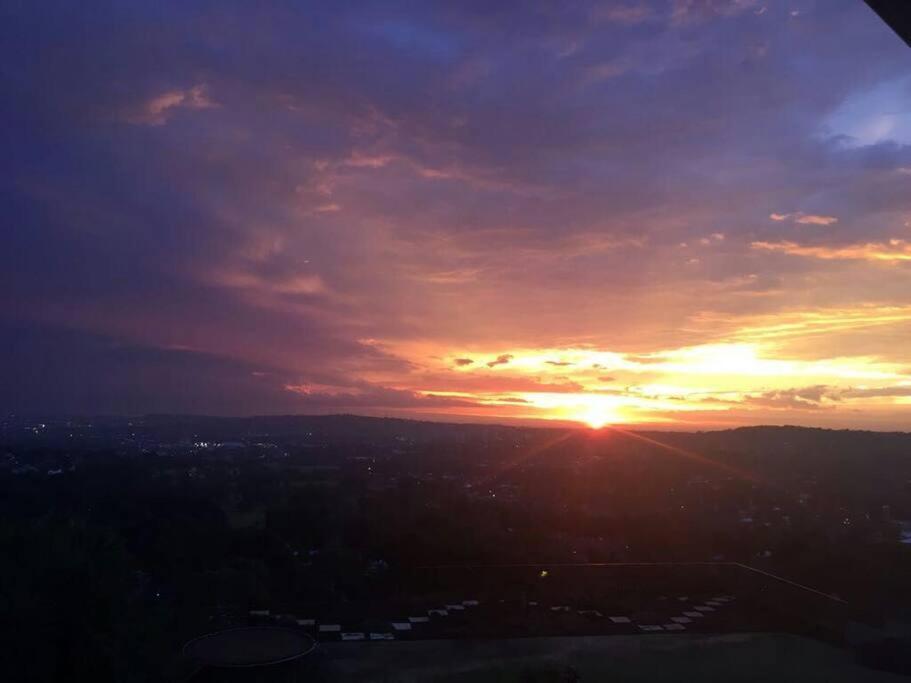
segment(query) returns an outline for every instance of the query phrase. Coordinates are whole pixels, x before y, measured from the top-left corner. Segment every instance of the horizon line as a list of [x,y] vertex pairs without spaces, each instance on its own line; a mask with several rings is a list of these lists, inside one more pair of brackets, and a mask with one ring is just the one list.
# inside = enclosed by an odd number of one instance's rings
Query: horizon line
[[18,417],[22,419],[137,419],[158,417],[163,418],[185,418],[231,420],[246,420],[270,418],[355,418],[373,420],[391,420],[429,424],[476,427],[500,427],[514,429],[557,430],[572,430],[594,435],[619,431],[681,433],[690,434],[733,431],[743,429],[798,429],[837,432],[845,432],[911,435],[911,430],[840,427],[825,427],[788,423],[771,423],[697,427],[669,425],[665,423],[628,423],[606,424],[596,429],[581,422],[528,418],[520,421],[510,422],[495,418],[477,420],[477,415],[465,420],[454,420],[448,417],[406,417],[391,415],[373,415],[350,412],[312,413],[252,413],[240,415],[230,415],[207,413],[175,412],[115,413],[26,413],[6,412],[5,418]]

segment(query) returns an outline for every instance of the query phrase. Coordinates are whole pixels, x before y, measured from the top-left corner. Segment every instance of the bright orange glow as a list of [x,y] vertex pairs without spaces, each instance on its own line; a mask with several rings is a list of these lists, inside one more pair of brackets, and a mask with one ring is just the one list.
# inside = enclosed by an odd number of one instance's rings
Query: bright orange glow
[[[414,391],[436,402],[423,412],[522,420],[547,420],[581,424],[597,430],[608,425],[715,425],[779,422],[799,410],[801,424],[838,425],[855,415],[871,420],[891,420],[911,402],[911,382],[906,363],[885,354],[856,353],[865,347],[859,340],[873,330],[881,338],[886,330],[897,340],[911,327],[911,307],[862,306],[851,309],[815,309],[736,319],[705,313],[694,325],[720,330],[710,342],[638,352],[620,351],[583,344],[549,347],[442,348],[434,343],[374,343],[395,356],[420,360],[422,368],[396,385],[397,390]],[[364,379],[386,384],[401,378],[379,372]],[[826,353],[826,345],[854,353]]]
[[854,244],[840,247],[824,246],[805,246],[792,241],[769,242],[765,241],[758,241],[751,244],[753,249],[763,250],[826,260],[862,260],[874,262],[892,262],[911,261],[911,244],[905,240],[892,238],[887,242]]
[[580,420],[587,424],[591,428],[596,430],[601,428],[608,424],[610,421],[609,417],[603,412],[597,409],[593,409],[588,412],[584,413],[579,416]]

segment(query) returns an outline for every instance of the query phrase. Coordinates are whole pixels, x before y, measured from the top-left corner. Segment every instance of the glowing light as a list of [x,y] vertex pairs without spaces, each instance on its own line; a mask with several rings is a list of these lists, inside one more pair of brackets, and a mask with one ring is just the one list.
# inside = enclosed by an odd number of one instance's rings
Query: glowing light
[[862,260],[876,262],[898,262],[911,260],[911,245],[905,240],[893,238],[886,242],[871,242],[832,247],[828,246],[807,246],[788,240],[775,242],[761,241],[751,242],[751,248],[758,250],[762,250],[827,260]]
[[[906,365],[881,355],[820,354],[825,342],[848,334],[853,345],[870,327],[894,327],[897,339],[911,321],[911,306],[861,306],[853,308],[797,310],[785,313],[736,318],[706,313],[695,320],[696,327],[723,330],[716,342],[695,345],[620,352],[584,345],[547,347],[441,348],[423,343],[409,347],[396,344],[384,349],[401,357],[427,359],[426,370],[415,387],[414,375],[394,388],[414,392],[427,399],[425,411],[472,416],[493,416],[521,420],[541,419],[575,423],[597,429],[609,426],[686,423],[729,424],[740,419],[755,422],[784,411],[802,411],[801,419],[818,418],[820,424],[858,410],[886,412],[908,408],[911,398],[903,388],[907,378]],[[394,383],[397,377],[380,374],[365,379],[385,384]]]
[[610,422],[608,415],[603,411],[596,408],[593,408],[587,412],[580,415],[580,419],[593,429],[600,429]]
[[524,401],[533,406],[552,419],[560,419],[583,423],[594,429],[598,429],[608,424],[629,422],[630,420],[620,412],[621,407],[629,403],[622,397],[580,393],[523,393],[522,397]]

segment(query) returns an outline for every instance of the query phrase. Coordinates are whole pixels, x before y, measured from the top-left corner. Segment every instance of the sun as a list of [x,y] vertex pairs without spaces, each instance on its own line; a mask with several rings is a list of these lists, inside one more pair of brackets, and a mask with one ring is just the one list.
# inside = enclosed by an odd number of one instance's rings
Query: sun
[[583,424],[595,430],[614,424],[623,424],[631,421],[626,414],[628,399],[612,395],[585,393],[560,393],[526,392],[519,395],[523,402],[533,406],[549,419]]
[[583,422],[588,425],[591,429],[596,430],[600,429],[608,424],[608,420],[600,416],[593,416],[589,417],[584,417]]
[[589,407],[578,415],[577,419],[586,424],[592,429],[597,430],[612,422],[616,421],[616,415],[613,410],[604,406],[594,405]]

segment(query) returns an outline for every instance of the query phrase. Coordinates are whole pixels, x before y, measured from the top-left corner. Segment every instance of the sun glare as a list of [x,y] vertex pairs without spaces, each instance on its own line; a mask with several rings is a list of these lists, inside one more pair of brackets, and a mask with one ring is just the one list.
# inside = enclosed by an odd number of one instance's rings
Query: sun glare
[[583,422],[588,425],[591,429],[596,430],[600,429],[605,426],[608,422],[607,418],[602,415],[594,414],[588,414],[582,417]]
[[[799,312],[774,325],[762,318],[756,325],[738,328],[731,341],[670,348],[641,354],[609,352],[583,346],[543,348],[500,348],[484,352],[474,349],[447,349],[419,344],[394,349],[400,357],[429,357],[440,363],[437,377],[444,386],[420,386],[420,394],[437,401],[444,397],[460,404],[447,412],[572,422],[598,430],[608,425],[712,421],[711,414],[719,415],[718,422],[729,422],[739,410],[742,418],[768,412],[786,410],[817,410],[814,415],[829,415],[816,409],[861,404],[876,410],[900,409],[908,404],[905,368],[902,364],[873,356],[802,357],[799,347],[794,353],[780,345],[795,330],[809,334],[843,323],[848,329],[875,324],[911,322],[911,307],[854,311]],[[524,384],[531,390],[513,390]],[[399,389],[410,390],[405,383]]]
[[594,430],[600,429],[609,424],[616,421],[616,415],[613,410],[604,406],[594,405],[581,412],[578,416],[579,421],[584,423]]

